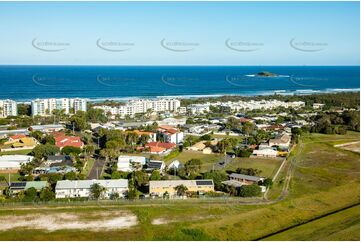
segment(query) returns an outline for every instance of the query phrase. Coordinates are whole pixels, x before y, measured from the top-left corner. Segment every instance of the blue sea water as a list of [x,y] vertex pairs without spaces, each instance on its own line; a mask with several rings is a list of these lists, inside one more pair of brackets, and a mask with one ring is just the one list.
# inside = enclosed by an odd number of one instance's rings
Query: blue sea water
[[[123,100],[131,98],[146,97],[152,98],[166,96],[196,97],[201,96],[234,95],[262,95],[278,93],[286,95],[291,94],[306,94],[326,92],[353,91],[359,91],[360,85],[360,66],[355,66],[0,66],[0,99],[8,98],[20,101],[26,101],[36,98],[63,97],[81,97],[95,100],[116,99]],[[262,71],[276,73],[278,77],[258,77],[253,75]]]

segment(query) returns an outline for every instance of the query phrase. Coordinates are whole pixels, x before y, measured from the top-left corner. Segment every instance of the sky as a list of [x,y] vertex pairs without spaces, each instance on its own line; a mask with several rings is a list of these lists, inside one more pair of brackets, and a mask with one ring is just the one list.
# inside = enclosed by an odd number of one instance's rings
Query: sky
[[131,2],[0,2],[0,65],[7,65],[359,65],[360,59],[360,28],[359,21],[360,17],[359,2]]

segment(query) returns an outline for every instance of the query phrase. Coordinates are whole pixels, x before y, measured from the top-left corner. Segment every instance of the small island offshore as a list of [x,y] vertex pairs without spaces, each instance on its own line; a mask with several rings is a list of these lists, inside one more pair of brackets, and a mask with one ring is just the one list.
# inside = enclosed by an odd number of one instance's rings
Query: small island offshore
[[263,71],[258,73],[254,76],[261,77],[278,77],[279,75],[277,74],[265,71]]

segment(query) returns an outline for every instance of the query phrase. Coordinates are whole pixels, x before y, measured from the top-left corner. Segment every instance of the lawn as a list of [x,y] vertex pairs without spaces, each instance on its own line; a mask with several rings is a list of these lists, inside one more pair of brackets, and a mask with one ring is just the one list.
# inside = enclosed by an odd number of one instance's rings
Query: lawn
[[[271,239],[320,240],[359,240],[359,191],[360,187],[359,170],[359,154],[333,147],[334,142],[349,142],[355,139],[355,133],[341,136],[335,135],[315,135],[311,134],[301,138],[298,147],[294,151],[286,168],[292,164],[292,176],[289,193],[285,199],[269,204],[261,204],[247,205],[226,200],[212,200],[200,199],[196,200],[146,201],[129,202],[116,205],[99,205],[64,206],[66,205],[34,207],[29,206],[25,209],[10,209],[6,207],[0,208],[0,219],[8,220],[12,216],[16,216],[16,221],[28,221],[30,217],[36,220],[41,218],[40,214],[57,215],[65,213],[68,217],[83,221],[92,221],[99,224],[116,216],[117,212],[122,211],[126,212],[137,217],[137,224],[127,228],[108,230],[104,229],[96,231],[92,229],[83,230],[75,229],[62,229],[49,231],[35,228],[37,223],[29,223],[27,228],[22,227],[12,228],[13,224],[9,222],[9,228],[0,230],[0,240],[255,240],[263,238]],[[221,157],[214,155],[195,154],[184,152],[176,158],[184,162],[191,158],[200,158],[205,164],[212,163]],[[279,179],[283,180],[286,172],[282,172]],[[271,168],[264,167],[265,171],[271,172]],[[250,164],[258,160],[249,159]],[[356,206],[349,209],[343,209],[352,205]],[[259,167],[265,165],[260,161]],[[273,233],[273,237],[266,237]]]
[[202,152],[192,151],[188,151],[186,150],[182,152],[179,155],[168,161],[165,163],[168,164],[174,160],[178,160],[183,163],[184,163],[191,159],[200,159],[202,163],[201,166],[201,171],[207,171],[212,169],[213,165],[217,163],[219,161],[224,159],[224,155],[216,154],[203,154]]
[[19,173],[15,172],[17,173],[0,173],[0,176],[6,177],[5,178],[7,181],[8,183],[10,178],[10,182],[13,182],[18,181],[19,176],[20,177]]
[[[359,240],[359,235],[358,237],[360,226],[359,227],[360,211],[360,206],[356,206],[314,221],[289,230],[267,238],[266,240],[296,240],[300,241],[309,240],[325,240],[329,241],[346,240]],[[338,231],[334,233],[332,231]]]
[[10,151],[0,152],[0,155],[28,155],[31,151],[32,153],[32,149],[28,149],[26,150],[20,150]]
[[238,168],[251,168],[258,169],[262,171],[260,175],[260,176],[269,177],[273,177],[277,171],[282,162],[283,159],[279,159],[255,158],[234,158],[225,168],[225,170],[230,170],[234,171]]

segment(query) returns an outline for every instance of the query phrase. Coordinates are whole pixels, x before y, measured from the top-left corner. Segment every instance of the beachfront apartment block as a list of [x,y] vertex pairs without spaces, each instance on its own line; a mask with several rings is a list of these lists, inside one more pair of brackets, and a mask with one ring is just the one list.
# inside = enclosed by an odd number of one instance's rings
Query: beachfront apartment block
[[76,98],[72,99],[66,98],[52,98],[48,99],[36,99],[31,101],[31,111],[33,116],[37,115],[44,116],[51,115],[54,110],[64,110],[64,114],[75,113],[78,111],[86,111],[87,107],[87,101],[84,99]]
[[171,98],[163,98],[161,99],[145,99],[131,100],[122,105],[114,107],[102,105],[103,106],[94,106],[94,108],[98,108],[103,110],[106,114],[110,113],[112,117],[118,116],[122,117],[129,116],[131,117],[139,113],[147,113],[148,111],[157,112],[163,112],[167,111],[174,112],[179,110],[180,104],[180,100]]
[[8,99],[4,100],[0,100],[0,118],[5,118],[9,116],[17,116],[17,105],[16,101],[10,100],[11,99]]
[[200,114],[209,112],[210,106],[217,107],[230,110],[235,112],[247,110],[271,110],[280,107],[297,109],[301,108],[305,106],[305,102],[301,101],[287,102],[276,100],[261,100],[259,101],[252,100],[248,101],[239,101],[217,102],[210,102],[199,104],[192,104],[186,107],[192,114]]

